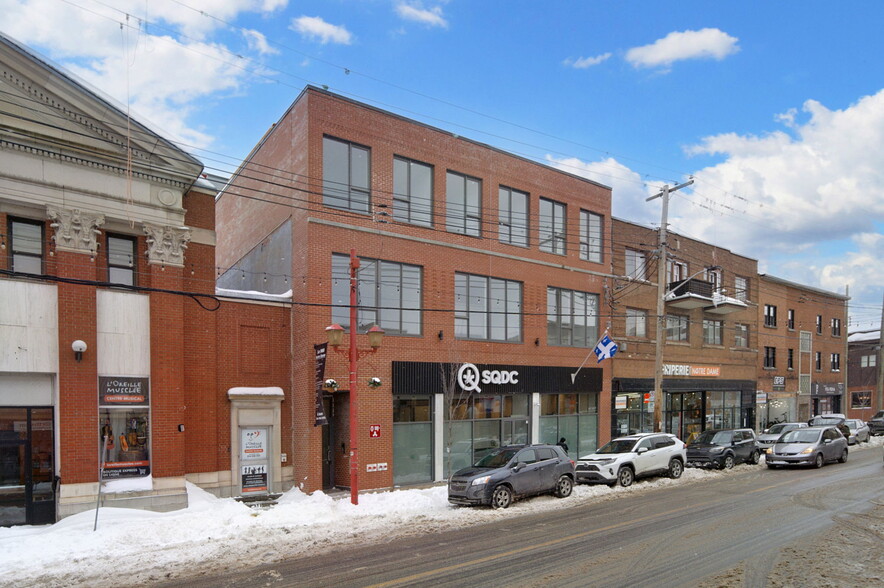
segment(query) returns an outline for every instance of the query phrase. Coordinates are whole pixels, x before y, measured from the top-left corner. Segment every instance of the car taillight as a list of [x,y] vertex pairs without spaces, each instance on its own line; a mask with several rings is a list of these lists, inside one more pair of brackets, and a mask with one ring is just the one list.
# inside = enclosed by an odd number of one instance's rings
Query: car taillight
[[572,465],[572,466],[576,466],[576,464],[574,460],[570,460],[570,461]]

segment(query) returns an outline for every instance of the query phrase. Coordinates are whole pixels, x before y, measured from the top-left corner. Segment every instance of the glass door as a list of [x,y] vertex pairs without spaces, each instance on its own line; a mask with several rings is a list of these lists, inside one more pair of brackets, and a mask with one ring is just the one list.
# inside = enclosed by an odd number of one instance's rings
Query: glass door
[[55,489],[54,466],[53,416],[51,408],[17,408],[0,408],[0,526],[27,524],[47,524],[55,521]]

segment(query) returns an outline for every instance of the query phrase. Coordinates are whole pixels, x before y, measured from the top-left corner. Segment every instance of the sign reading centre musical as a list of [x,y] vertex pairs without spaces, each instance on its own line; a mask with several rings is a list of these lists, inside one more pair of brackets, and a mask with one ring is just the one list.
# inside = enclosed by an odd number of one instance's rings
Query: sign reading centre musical
[[720,366],[703,366],[683,364],[663,364],[663,376],[698,377],[720,377],[721,371]]

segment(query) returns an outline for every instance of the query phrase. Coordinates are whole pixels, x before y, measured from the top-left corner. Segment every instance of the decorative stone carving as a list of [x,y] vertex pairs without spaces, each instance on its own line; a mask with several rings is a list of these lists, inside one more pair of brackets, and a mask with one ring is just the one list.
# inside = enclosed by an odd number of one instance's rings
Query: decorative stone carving
[[184,252],[191,238],[191,229],[180,227],[161,226],[143,222],[143,229],[147,236],[148,260],[150,264],[160,264],[180,267],[184,267]]
[[98,248],[98,237],[102,232],[97,228],[104,224],[105,218],[103,214],[85,213],[78,209],[64,209],[51,206],[47,206],[48,217],[53,221],[50,225],[55,231],[52,237],[58,250],[65,250],[89,253],[94,256]]

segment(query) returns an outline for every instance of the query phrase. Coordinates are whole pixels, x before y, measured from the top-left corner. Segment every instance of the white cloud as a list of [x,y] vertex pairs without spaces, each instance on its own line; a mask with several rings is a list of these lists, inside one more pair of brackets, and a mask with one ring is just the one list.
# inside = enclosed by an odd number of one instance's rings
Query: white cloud
[[243,33],[247,40],[250,49],[258,52],[263,55],[274,54],[279,54],[279,50],[276,49],[268,44],[266,37],[258,31],[250,29],[244,29]]
[[326,22],[320,17],[314,17],[302,16],[292,20],[291,26],[289,28],[299,33],[308,39],[313,40],[318,40],[321,44],[334,43],[348,45],[352,43],[352,35],[345,27],[331,24]]
[[667,68],[677,61],[710,58],[720,60],[740,50],[737,45],[738,39],[727,34],[717,28],[705,28],[695,31],[673,32],[649,45],[629,49],[626,54],[626,60],[636,67],[662,67]]
[[395,7],[396,13],[403,19],[417,22],[431,26],[435,26],[443,28],[448,28],[448,22],[443,16],[441,7],[437,6],[427,9],[422,8],[417,5],[403,2],[399,2]]
[[609,59],[613,54],[609,52],[593,57],[582,57],[575,59],[568,58],[563,61],[564,65],[578,69],[585,69],[600,64]]

